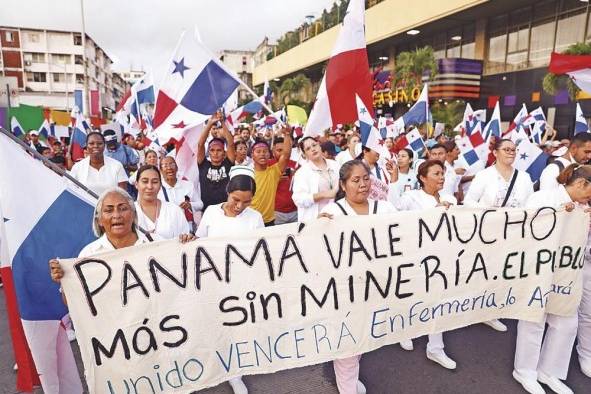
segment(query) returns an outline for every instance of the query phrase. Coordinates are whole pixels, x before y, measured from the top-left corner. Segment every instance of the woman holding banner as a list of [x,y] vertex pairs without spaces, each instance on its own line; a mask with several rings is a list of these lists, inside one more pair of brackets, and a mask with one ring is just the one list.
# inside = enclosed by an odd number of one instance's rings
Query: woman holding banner
[[[233,166],[229,173],[229,181],[226,188],[228,196],[227,201],[223,203],[209,206],[205,211],[196,232],[197,238],[204,238],[210,236],[225,236],[246,234],[253,230],[265,227],[262,215],[257,211],[249,207],[256,192],[256,185],[254,177],[254,171],[251,167],[245,166]],[[248,390],[241,376],[228,380],[233,390],[234,394],[247,394]]]
[[[577,314],[570,316],[560,316],[552,314],[546,314],[541,322],[518,321],[513,377],[530,393],[541,394],[545,392],[539,382],[543,383],[557,393],[574,393],[562,380],[566,379],[570,362],[572,349],[577,334],[578,322]],[[528,198],[525,208],[533,208],[550,207],[572,211],[577,203],[587,205],[591,199],[591,166],[587,165],[571,164],[561,172],[556,179],[559,184],[557,188],[535,192]],[[544,336],[547,322],[548,328]]]
[[[337,216],[347,216],[383,214],[396,212],[394,206],[388,202],[368,199],[371,185],[370,172],[368,165],[359,160],[351,160],[342,165],[339,174],[339,190],[334,201],[324,207],[319,216],[330,218]],[[359,355],[333,361],[337,385],[340,394],[360,394],[366,392],[366,388],[359,379],[359,363],[361,356]]]
[[[471,207],[496,208],[523,208],[528,198],[533,192],[533,184],[527,172],[517,170],[513,166],[516,156],[516,147],[513,141],[506,139],[500,139],[495,142],[493,153],[496,159],[495,164],[477,173],[472,181],[464,200],[464,205]],[[500,320],[496,319],[483,323],[500,332],[507,332],[507,327]]]
[[150,233],[156,234],[163,239],[171,239],[179,237],[182,234],[186,234],[190,233],[190,228],[183,211],[179,206],[172,202],[163,201],[158,198],[158,194],[162,187],[162,180],[160,172],[156,166],[150,165],[143,165],[137,172],[137,180],[138,198],[135,204],[138,220],[138,225]]
[[[137,215],[133,199],[123,188],[115,187],[105,191],[99,198],[93,216],[93,230],[98,239],[85,246],[80,252],[78,258],[84,258],[99,253],[142,244],[154,240],[149,234],[144,234],[137,228]],[[66,367],[59,365],[57,369],[67,371],[56,378],[47,374],[40,375],[42,380],[46,380],[54,378],[59,381],[48,382],[49,386],[43,385],[43,387],[57,387],[56,392],[79,393],[83,392],[73,355],[70,360],[68,356],[59,362],[65,363]],[[63,277],[64,273],[57,259],[51,259],[49,263],[52,280],[59,283]],[[59,343],[64,354],[68,353],[70,346],[67,339]],[[187,242],[195,238],[190,234],[184,234],[179,237],[181,242]],[[63,301],[67,303],[66,296],[62,294]]]
[[[443,195],[439,193],[443,189],[445,178],[445,168],[443,163],[438,160],[425,160],[418,168],[417,179],[421,188],[420,190],[411,190],[403,194],[396,204],[396,208],[400,210],[421,210],[439,207],[443,207],[447,208],[451,205],[457,203],[455,197],[448,195]],[[427,358],[435,362],[448,369],[456,369],[456,362],[446,355],[444,350],[443,333],[436,333],[428,336],[429,340],[427,345],[426,354]],[[408,350],[412,350],[412,346]]]

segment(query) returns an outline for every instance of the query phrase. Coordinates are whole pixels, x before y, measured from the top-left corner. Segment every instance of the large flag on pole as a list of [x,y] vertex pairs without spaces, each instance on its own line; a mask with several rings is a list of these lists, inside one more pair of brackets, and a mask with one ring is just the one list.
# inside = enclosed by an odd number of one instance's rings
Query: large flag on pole
[[183,34],[179,42],[170,62],[156,99],[153,126],[161,143],[166,143],[172,138],[178,141],[182,138],[184,130],[202,123],[206,120],[224,104],[240,83],[239,79],[213,56],[211,52],[199,42],[190,34]]
[[508,135],[510,138],[513,132],[514,131],[519,131],[524,129],[523,121],[529,116],[525,103],[523,103],[521,108],[519,112],[517,114],[507,130],[503,133],[503,137],[504,136]]
[[[62,353],[64,348],[56,348],[61,320],[67,312],[58,290],[59,285],[51,281],[48,269],[48,261],[52,258],[76,257],[81,249],[95,238],[92,232],[93,206],[95,202],[88,194],[45,166],[42,162],[34,159],[20,146],[4,134],[0,134],[0,268],[3,278],[11,278],[19,308],[11,308],[11,319],[22,319],[23,327],[45,392],[58,392],[51,379],[59,373],[68,373],[61,367],[73,363],[74,373],[76,368],[72,353]],[[79,391],[73,386],[70,392],[82,392],[82,386]],[[23,182],[23,179],[33,179],[35,182]]]
[[334,49],[330,58],[305,129],[304,135],[316,136],[329,128],[336,128],[337,124],[353,123],[357,118],[356,94],[360,97],[373,118],[372,95],[372,78],[370,73],[365,40],[364,13],[364,0],[350,0]]
[[579,88],[587,93],[591,93],[591,55],[569,55],[552,52],[549,67],[550,72],[557,75],[566,74],[570,77]]

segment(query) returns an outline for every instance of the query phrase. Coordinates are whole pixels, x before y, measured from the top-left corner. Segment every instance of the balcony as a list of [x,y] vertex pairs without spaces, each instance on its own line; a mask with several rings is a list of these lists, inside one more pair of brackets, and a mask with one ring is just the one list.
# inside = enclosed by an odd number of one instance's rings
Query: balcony
[[[421,7],[417,7],[414,0],[385,0],[366,10],[365,15],[367,44],[372,44],[393,36],[404,33],[409,30],[433,21],[489,1],[490,0],[423,0]],[[253,73],[253,82],[255,86],[263,83],[266,78],[270,80],[294,73],[327,60],[334,46],[340,27],[338,25],[302,42],[298,45],[256,67]]]

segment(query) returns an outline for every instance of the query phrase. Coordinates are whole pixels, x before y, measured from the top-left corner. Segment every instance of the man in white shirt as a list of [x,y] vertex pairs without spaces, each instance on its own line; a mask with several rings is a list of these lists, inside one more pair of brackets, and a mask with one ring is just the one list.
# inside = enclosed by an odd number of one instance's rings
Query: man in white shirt
[[554,162],[546,166],[540,177],[540,190],[549,190],[558,187],[558,183],[556,178],[562,170],[571,164],[587,164],[591,159],[591,133],[579,133],[574,136],[570,144],[567,152],[563,156],[556,158]]

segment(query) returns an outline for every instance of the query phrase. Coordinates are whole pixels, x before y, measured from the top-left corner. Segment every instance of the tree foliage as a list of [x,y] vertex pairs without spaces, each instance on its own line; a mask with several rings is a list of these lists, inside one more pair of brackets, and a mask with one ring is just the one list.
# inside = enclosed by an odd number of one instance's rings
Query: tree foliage
[[[555,95],[558,91],[567,88],[569,95],[572,100],[576,100],[577,94],[581,91],[578,87],[567,74],[559,75],[549,72],[544,76],[543,83],[543,88],[545,92],[551,95]],[[591,55],[591,43],[576,43],[569,46],[562,54],[575,55]]]
[[434,56],[433,48],[429,46],[414,49],[413,51],[407,51],[401,52],[397,55],[396,60],[395,69],[393,75],[393,85],[399,87],[403,87],[407,92],[411,92],[416,87],[422,85],[422,75],[427,72],[431,81],[434,78],[438,70],[437,62]]
[[445,128],[448,133],[457,125],[462,121],[463,115],[463,110],[465,106],[465,102],[461,101],[453,101],[446,104],[443,102],[437,102],[430,106],[431,113],[435,122],[443,123],[447,126]]
[[293,104],[298,105],[294,102],[302,103],[307,94],[312,89],[312,84],[309,78],[303,74],[297,74],[296,76],[283,80],[279,88],[278,93],[279,104],[282,105]]

